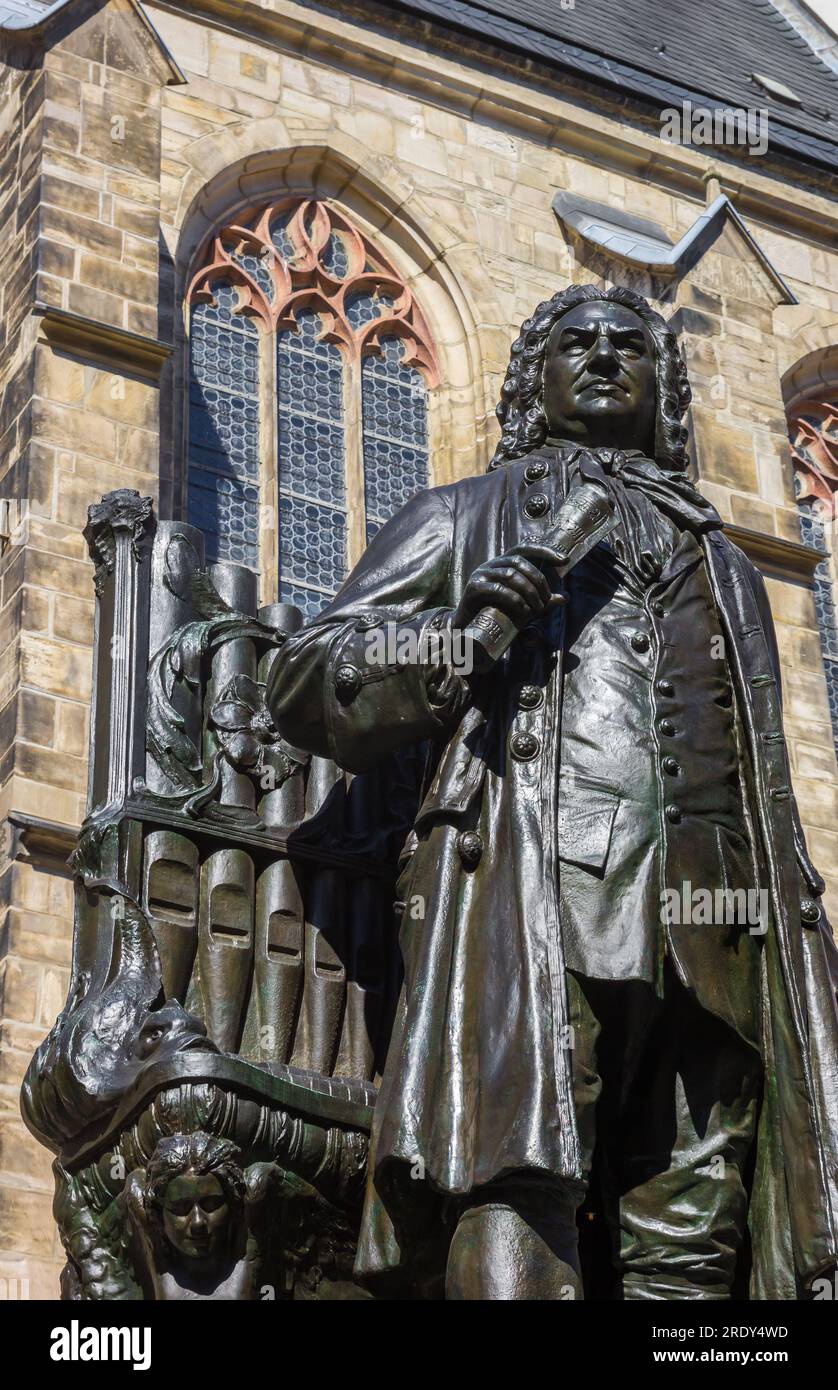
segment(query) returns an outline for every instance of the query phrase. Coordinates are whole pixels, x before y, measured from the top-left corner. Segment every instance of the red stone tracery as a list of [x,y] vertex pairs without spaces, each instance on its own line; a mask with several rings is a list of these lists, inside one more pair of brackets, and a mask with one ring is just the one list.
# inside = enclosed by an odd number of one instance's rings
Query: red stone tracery
[[826,401],[804,400],[789,412],[788,425],[797,483],[798,501],[813,499],[821,503],[829,518],[836,516],[836,499],[838,495],[838,405]]
[[[324,340],[337,343],[359,358],[378,351],[383,338],[396,336],[404,342],[404,363],[421,369],[429,387],[439,382],[438,364],[429,329],[411,291],[393,266],[342,212],[319,200],[286,197],[265,205],[239,222],[228,224],[210,237],[202,259],[202,265],[191,281],[187,297],[190,304],[213,302],[213,286],[221,282],[236,286],[241,297],[238,312],[258,319],[270,332],[293,328],[298,313],[305,308],[322,314]],[[347,318],[347,305],[358,293],[393,299],[392,307],[382,302],[378,317],[354,329]],[[346,274],[337,274],[324,258],[331,252],[344,256],[347,263]],[[256,256],[260,269],[246,267],[241,260]],[[273,238],[278,237],[283,248],[280,252]]]

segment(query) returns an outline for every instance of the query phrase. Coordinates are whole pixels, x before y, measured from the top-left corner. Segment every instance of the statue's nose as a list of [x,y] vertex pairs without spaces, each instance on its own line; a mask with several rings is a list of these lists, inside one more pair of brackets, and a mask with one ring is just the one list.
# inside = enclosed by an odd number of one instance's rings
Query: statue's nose
[[611,370],[617,365],[618,361],[614,346],[607,332],[603,330],[598,333],[589,355],[589,367],[595,367],[599,370]]
[[194,1237],[206,1235],[208,1224],[205,1215],[199,1206],[196,1205],[192,1210],[190,1221],[190,1234]]

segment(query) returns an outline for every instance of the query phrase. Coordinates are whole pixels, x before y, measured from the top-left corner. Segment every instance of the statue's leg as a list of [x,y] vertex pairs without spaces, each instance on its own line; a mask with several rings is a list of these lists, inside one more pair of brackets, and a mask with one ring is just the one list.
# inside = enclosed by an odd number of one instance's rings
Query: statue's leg
[[569,1300],[583,1298],[575,1214],[580,1199],[553,1183],[528,1183],[525,1177],[520,1183],[512,1179],[492,1185],[485,1193],[487,1200],[469,1205],[460,1216],[450,1247],[446,1276],[446,1298],[454,1300]]
[[620,1188],[619,1211],[620,1262],[624,1298],[650,1300],[731,1299],[746,1228],[748,1198],[743,1178],[755,1136],[761,1081],[761,1064],[757,1053],[726,1024],[701,1008],[679,984],[669,981],[667,1002],[650,1034],[642,1063],[624,1107],[622,1118],[623,1149],[616,1162]]
[[[446,1277],[446,1298],[465,1300],[567,1300],[583,1298],[578,1245],[577,1210],[585,1195],[585,1183],[565,1183],[538,1173],[516,1173],[475,1192],[460,1214],[450,1246]],[[566,1039],[571,1055],[575,1109],[584,1170],[590,1172],[595,1139],[595,1112],[602,1085],[595,1065],[599,1024],[575,977],[567,975],[570,1028]]]

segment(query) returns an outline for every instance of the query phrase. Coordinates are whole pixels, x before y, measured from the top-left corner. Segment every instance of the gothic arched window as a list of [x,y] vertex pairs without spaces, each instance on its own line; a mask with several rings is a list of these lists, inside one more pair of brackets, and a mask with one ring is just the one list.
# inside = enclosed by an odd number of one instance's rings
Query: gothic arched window
[[276,575],[279,601],[295,603],[310,617],[326,604],[379,526],[429,481],[427,392],[439,379],[429,330],[411,291],[397,271],[345,215],[324,202],[289,197],[273,202],[214,234],[189,289],[190,365],[187,519],[205,532],[207,560],[229,560]]
[[838,754],[838,612],[836,608],[833,575],[830,564],[828,536],[834,522],[838,497],[838,406],[812,398],[800,402],[789,412],[789,426],[795,475],[795,485],[802,541],[825,555],[814,571],[814,595],[821,640],[829,703],[836,748]]

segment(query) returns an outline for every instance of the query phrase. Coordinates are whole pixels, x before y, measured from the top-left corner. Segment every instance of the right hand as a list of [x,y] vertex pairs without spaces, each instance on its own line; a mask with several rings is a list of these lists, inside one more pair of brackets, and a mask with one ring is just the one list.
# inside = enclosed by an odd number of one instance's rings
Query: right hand
[[553,603],[562,601],[560,597],[552,592],[548,579],[536,563],[519,549],[484,562],[471,575],[453,617],[453,626],[461,630],[467,627],[472,618],[484,608],[495,608],[507,616],[521,630],[547,610]]

